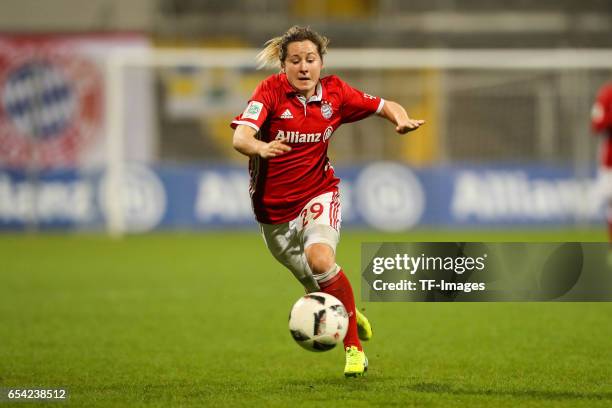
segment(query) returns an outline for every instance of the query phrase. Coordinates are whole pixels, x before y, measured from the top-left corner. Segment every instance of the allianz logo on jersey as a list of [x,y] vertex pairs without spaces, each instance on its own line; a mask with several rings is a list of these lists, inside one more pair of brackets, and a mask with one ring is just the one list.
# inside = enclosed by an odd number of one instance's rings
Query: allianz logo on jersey
[[314,133],[301,133],[298,131],[292,131],[278,130],[275,140],[279,140],[284,139],[288,143],[311,143],[326,142],[331,136],[333,132],[333,126],[328,126],[324,132]]

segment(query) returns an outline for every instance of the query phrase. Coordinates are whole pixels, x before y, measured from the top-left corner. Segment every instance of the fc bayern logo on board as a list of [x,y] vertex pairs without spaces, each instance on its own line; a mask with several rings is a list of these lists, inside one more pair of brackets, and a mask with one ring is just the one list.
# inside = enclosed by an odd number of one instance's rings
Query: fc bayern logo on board
[[21,166],[29,164],[44,167],[69,166],[76,164],[79,153],[85,145],[100,132],[102,109],[102,82],[100,73],[95,65],[81,56],[60,51],[58,45],[49,45],[31,44],[10,46],[3,42],[0,46],[0,163]]

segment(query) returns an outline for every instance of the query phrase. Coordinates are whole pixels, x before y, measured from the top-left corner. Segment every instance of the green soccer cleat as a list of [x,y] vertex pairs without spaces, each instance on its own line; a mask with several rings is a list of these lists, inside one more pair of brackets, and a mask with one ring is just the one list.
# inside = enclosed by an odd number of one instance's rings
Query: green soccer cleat
[[346,363],[345,367],[344,372],[345,377],[354,377],[363,376],[367,370],[368,366],[368,360],[363,351],[359,351],[356,346],[350,346],[345,349],[346,353]]
[[360,312],[356,308],[356,319],[358,332],[358,336],[361,341],[367,341],[371,339],[373,334],[371,325],[367,317]]

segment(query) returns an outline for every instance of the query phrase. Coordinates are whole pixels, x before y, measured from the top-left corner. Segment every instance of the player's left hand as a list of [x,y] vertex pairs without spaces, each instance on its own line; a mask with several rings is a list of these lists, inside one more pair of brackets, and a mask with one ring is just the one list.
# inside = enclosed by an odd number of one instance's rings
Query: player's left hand
[[398,123],[398,124],[395,129],[397,133],[401,134],[405,134],[411,131],[413,131],[417,129],[424,124],[425,124],[425,120],[415,119],[409,119],[404,123]]

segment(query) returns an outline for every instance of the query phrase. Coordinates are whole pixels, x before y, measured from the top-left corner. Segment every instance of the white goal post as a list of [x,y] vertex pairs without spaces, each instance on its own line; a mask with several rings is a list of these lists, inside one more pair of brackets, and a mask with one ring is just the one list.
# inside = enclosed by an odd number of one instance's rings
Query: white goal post
[[[471,70],[582,70],[595,69],[612,71],[612,51],[600,49],[491,49],[469,50],[425,49],[334,49],[325,58],[325,64],[330,70],[341,69],[362,70],[366,69],[387,70],[410,69]],[[146,50],[118,49],[112,52],[106,62],[106,112],[107,152],[106,167],[110,194],[106,194],[107,230],[112,236],[121,236],[126,230],[122,208],[121,183],[124,166],[124,123],[129,114],[123,94],[126,68],[152,68],[186,66],[201,68],[254,68],[256,64],[255,57],[259,50],[252,49],[234,50],[191,48],[170,49],[166,48]]]

